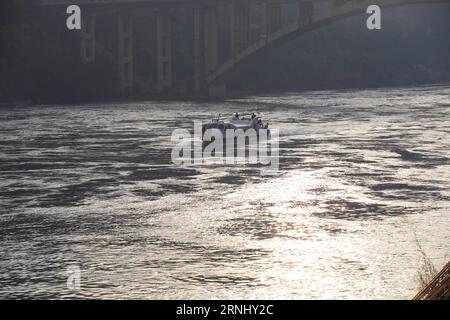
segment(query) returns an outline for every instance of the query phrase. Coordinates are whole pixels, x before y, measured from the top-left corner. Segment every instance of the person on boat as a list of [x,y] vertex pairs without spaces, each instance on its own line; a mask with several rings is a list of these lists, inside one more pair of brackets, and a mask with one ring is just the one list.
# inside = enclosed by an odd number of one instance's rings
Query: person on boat
[[260,127],[264,126],[263,125],[261,118],[260,119],[259,117],[257,122]]
[[239,120],[239,114],[236,112],[234,115],[233,120]]
[[258,122],[258,118],[257,118],[255,113],[252,113],[251,118],[251,127],[256,130],[260,129],[259,128]]

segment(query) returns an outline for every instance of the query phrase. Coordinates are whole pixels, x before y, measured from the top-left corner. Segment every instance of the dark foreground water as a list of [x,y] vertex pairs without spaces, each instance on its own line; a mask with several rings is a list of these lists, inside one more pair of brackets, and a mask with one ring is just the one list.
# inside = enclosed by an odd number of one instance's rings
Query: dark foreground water
[[[378,298],[411,298],[418,288],[424,253],[438,269],[450,258],[450,86],[342,92],[315,92],[246,98],[214,103],[147,102],[140,103],[72,106],[41,106],[0,110],[0,298]],[[207,165],[183,168],[171,164],[171,132],[178,127],[191,128],[194,120],[207,119],[216,114],[250,110],[262,112],[281,131],[279,176],[262,177],[254,166],[217,166]],[[81,267],[81,289],[67,289],[67,267]]]

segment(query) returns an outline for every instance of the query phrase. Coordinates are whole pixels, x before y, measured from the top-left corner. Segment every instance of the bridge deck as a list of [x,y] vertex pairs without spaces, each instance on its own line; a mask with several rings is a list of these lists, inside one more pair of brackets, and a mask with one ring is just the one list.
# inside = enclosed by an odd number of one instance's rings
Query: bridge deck
[[78,5],[89,4],[122,4],[143,3],[157,4],[180,3],[189,3],[200,2],[193,0],[38,0],[38,5],[69,5],[74,4]]
[[[134,4],[144,3],[155,4],[161,4],[184,3],[182,4],[197,3],[207,4],[220,3],[224,4],[231,3],[248,3],[254,4],[271,2],[288,3],[292,2],[293,3],[298,2],[303,0],[236,0],[37,0],[39,5],[67,5],[74,4],[78,5],[87,4]],[[330,2],[334,0],[304,0],[304,2]]]

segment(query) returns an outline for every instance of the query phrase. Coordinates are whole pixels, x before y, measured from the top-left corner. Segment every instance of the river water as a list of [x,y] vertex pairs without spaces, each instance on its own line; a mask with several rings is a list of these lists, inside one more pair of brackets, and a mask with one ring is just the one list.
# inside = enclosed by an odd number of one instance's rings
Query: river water
[[[0,117],[0,298],[147,298],[151,299],[196,298],[247,299],[378,298],[409,299],[418,291],[425,256],[439,270],[450,257],[450,86],[439,86],[355,91],[330,91],[254,96],[220,102],[150,102],[63,106],[39,106],[1,109]],[[261,176],[254,165],[203,165],[179,167],[171,163],[172,131],[178,128],[192,128],[194,120],[205,120],[218,113],[231,114],[238,111],[258,111],[271,120],[271,128],[280,128],[280,172],[274,176]],[[67,286],[68,268],[80,268],[80,289]]]

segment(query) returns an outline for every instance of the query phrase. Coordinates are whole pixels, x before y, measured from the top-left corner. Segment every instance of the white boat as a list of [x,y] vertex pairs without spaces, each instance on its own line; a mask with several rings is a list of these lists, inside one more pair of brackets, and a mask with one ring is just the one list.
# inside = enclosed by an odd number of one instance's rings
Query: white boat
[[206,132],[210,131],[217,130],[221,133],[224,138],[226,137],[226,131],[230,129],[233,130],[242,129],[244,132],[249,129],[254,129],[258,135],[260,129],[265,129],[269,132],[268,128],[269,124],[268,122],[264,123],[263,122],[260,115],[255,113],[250,113],[240,114],[236,113],[229,119],[221,119],[221,115],[211,120],[207,123],[202,125],[202,136],[204,137]]

